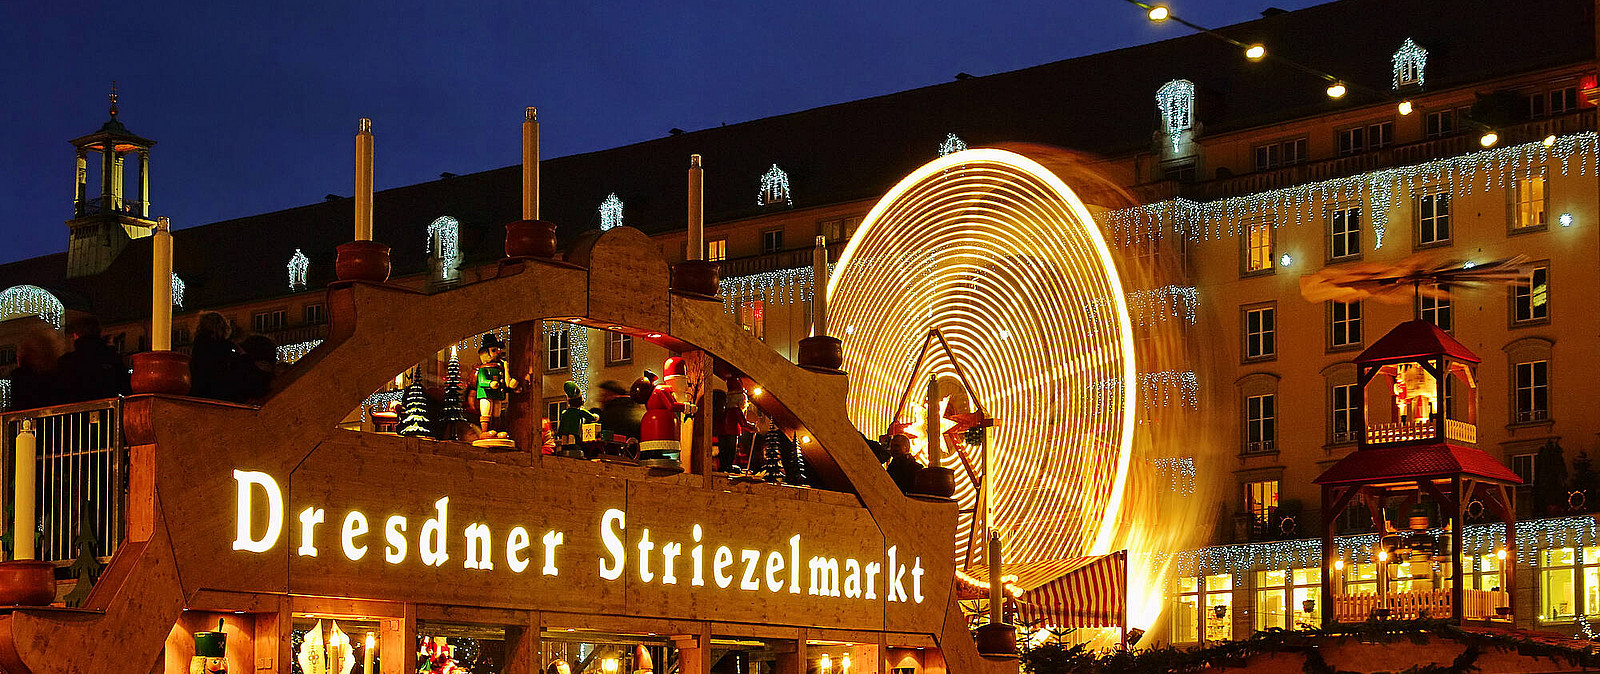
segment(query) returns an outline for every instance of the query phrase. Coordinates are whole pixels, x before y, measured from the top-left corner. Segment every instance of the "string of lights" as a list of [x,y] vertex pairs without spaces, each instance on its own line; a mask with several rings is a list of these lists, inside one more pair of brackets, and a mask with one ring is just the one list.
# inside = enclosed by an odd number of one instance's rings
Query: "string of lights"
[[761,177],[761,189],[757,204],[763,206],[781,204],[788,206],[793,206],[789,176],[775,164]]
[[603,200],[598,209],[600,220],[600,230],[605,231],[620,226],[623,222],[623,202],[617,194],[611,193]]
[[437,254],[447,268],[456,266],[460,260],[459,237],[459,221],[451,216],[441,216],[429,224],[427,230],[429,254]]
[[9,379],[0,379],[0,410],[10,409],[12,397],[12,381]]
[[308,257],[303,253],[301,249],[297,248],[287,265],[290,292],[297,292],[307,288],[307,278],[310,262]]
[[40,287],[29,285],[17,285],[0,292],[0,321],[7,320],[28,315],[34,315],[59,329],[63,326],[65,309],[63,304],[54,295]]
[[293,364],[302,358],[313,349],[324,342],[320,339],[276,346],[276,357],[279,362],[286,364]]
[[173,306],[181,310],[184,308],[186,285],[184,281],[175,273],[171,273],[170,284],[170,288]]
[[939,156],[941,157],[968,149],[967,144],[954,133],[949,133],[941,143],[939,151]]

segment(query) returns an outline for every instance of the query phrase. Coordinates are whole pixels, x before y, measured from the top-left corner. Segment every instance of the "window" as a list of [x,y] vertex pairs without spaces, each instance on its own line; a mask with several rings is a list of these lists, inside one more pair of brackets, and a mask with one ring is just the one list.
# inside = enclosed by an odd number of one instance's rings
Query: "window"
[[1196,576],[1176,578],[1175,583],[1173,614],[1173,630],[1172,641],[1176,643],[1193,643],[1199,641],[1198,621],[1200,610],[1200,578]]
[[761,177],[761,188],[758,201],[758,205],[764,206],[777,204],[792,205],[789,176],[775,164]]
[[1269,273],[1273,271],[1273,231],[1270,223],[1262,221],[1246,224],[1246,231],[1244,272],[1248,274],[1253,273]]
[[[1491,591],[1500,589],[1504,584],[1501,572],[1501,563],[1494,553],[1482,555],[1463,556],[1463,564],[1467,567],[1468,575],[1466,587],[1472,589]],[[1594,548],[1586,548],[1586,559]]]
[[304,306],[303,311],[304,324],[309,325],[319,325],[327,322],[327,314],[326,305],[320,304],[309,304]]
[[1233,579],[1231,573],[1204,577],[1204,602],[1202,606],[1202,614],[1205,626],[1205,640],[1210,641],[1224,641],[1233,639],[1232,621],[1233,615],[1231,610]]
[[1549,315],[1548,306],[1548,266],[1539,266],[1532,269],[1528,277],[1513,287],[1513,319],[1517,324],[1547,320]]
[[1515,404],[1513,420],[1519,423],[1545,420],[1549,416],[1548,375],[1548,360],[1539,360],[1530,362],[1516,363],[1515,368],[1514,392]]
[[726,239],[719,239],[708,242],[707,249],[706,260],[711,261],[721,261],[727,259],[726,243]]
[[1545,176],[1542,170],[1538,176],[1519,178],[1515,181],[1513,193],[1512,229],[1517,230],[1531,228],[1541,228],[1547,225],[1546,207],[1547,201]]
[[1450,210],[1451,194],[1447,191],[1435,188],[1425,192],[1419,197],[1417,239],[1419,246],[1446,242],[1450,239]]
[[1378,584],[1377,563],[1356,563],[1346,562],[1345,569],[1344,594],[1348,595],[1361,594],[1376,594],[1378,590]]
[[257,333],[265,333],[282,330],[287,327],[286,311],[281,309],[271,311],[254,313],[252,320],[253,330]]
[[1553,90],[1534,92],[1527,97],[1528,105],[1528,112],[1530,117],[1539,117],[1560,115],[1577,109],[1577,87],[1566,87]]
[[1245,310],[1245,336],[1244,353],[1246,359],[1261,359],[1270,358],[1275,355],[1275,307],[1270,306]]
[[1543,557],[1540,572],[1540,613],[1539,618],[1541,622],[1570,622],[1576,617],[1575,567],[1577,561],[1574,547],[1545,549],[1541,553]]
[[819,225],[819,233],[826,238],[827,242],[832,243],[846,241],[851,238],[862,221],[861,217],[857,216],[823,221]]
[[759,340],[764,340],[764,301],[756,300],[751,302],[741,305],[739,314],[741,326]]
[[1424,82],[1424,75],[1428,52],[1408,36],[1392,57],[1393,71],[1393,89],[1400,89],[1407,86],[1421,86]]
[[17,347],[13,345],[0,346],[0,366],[7,366],[16,364],[18,361]]
[[1359,345],[1362,341],[1362,306],[1360,301],[1346,303],[1331,301],[1327,304],[1329,308],[1329,344],[1331,348],[1341,348]]
[[1330,214],[1329,227],[1329,261],[1358,257],[1361,253],[1360,244],[1361,206],[1336,207]]
[[546,369],[550,371],[566,370],[570,367],[571,346],[570,341],[571,332],[564,323],[546,328],[545,336],[546,340]]
[[1246,484],[1246,510],[1259,522],[1263,522],[1271,518],[1279,504],[1279,480],[1274,480],[1250,482]]
[[[1245,453],[1272,452],[1275,448],[1275,394],[1265,394],[1246,398],[1246,422]],[[1276,488],[1274,484],[1274,503],[1276,498]]]
[[1353,442],[1359,439],[1359,407],[1362,401],[1359,388],[1356,384],[1334,385],[1330,391],[1331,432],[1330,441],[1335,444]]
[[779,229],[765,230],[761,234],[761,254],[767,254],[779,252],[784,249],[784,243],[783,230]]
[[1194,182],[1198,177],[1197,161],[1193,158],[1187,158],[1182,160],[1161,162],[1160,169],[1162,179],[1180,182]]
[[1301,629],[1320,626],[1320,614],[1316,609],[1316,604],[1320,598],[1320,569],[1311,568],[1256,572],[1256,598],[1254,610],[1254,628],[1259,631],[1270,628],[1291,629]]
[[1426,134],[1428,138],[1432,138],[1453,135],[1462,129],[1466,125],[1457,121],[1470,119],[1470,107],[1461,107],[1456,109],[1442,110],[1429,113],[1426,122]]
[[607,331],[607,364],[614,364],[628,363],[632,361],[633,355],[633,336],[625,333]]
[[1254,170],[1265,170],[1305,162],[1308,158],[1307,138],[1301,138],[1256,146],[1254,150]]
[[1442,284],[1428,286],[1426,291],[1418,294],[1417,306],[1417,315],[1419,319],[1430,323],[1447,332],[1453,330],[1453,320],[1452,303],[1449,286]]
[[1291,569],[1291,603],[1289,612],[1293,629],[1316,628],[1321,626],[1320,615],[1315,604],[1320,597],[1321,570],[1317,568]]
[[1382,148],[1393,143],[1393,122],[1386,121],[1378,123],[1346,129],[1339,132],[1339,143],[1338,150],[1340,155],[1350,155]]
[[562,398],[548,399],[545,402],[546,406],[545,419],[551,421],[553,426],[558,421],[561,413],[566,407],[566,401],[563,397]]
[[1253,623],[1254,630],[1260,631],[1271,628],[1286,629],[1290,627],[1287,621],[1286,610],[1288,602],[1287,597],[1287,571],[1283,570],[1256,571],[1256,588]]

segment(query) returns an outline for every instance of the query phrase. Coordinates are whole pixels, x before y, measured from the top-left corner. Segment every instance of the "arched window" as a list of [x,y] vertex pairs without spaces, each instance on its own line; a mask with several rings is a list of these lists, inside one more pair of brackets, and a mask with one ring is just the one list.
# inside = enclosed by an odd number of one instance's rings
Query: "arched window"
[[427,226],[429,254],[442,262],[445,268],[454,268],[460,261],[459,242],[459,222],[451,216],[441,216]]
[[0,321],[31,315],[36,316],[58,328],[62,327],[64,319],[64,306],[54,295],[40,287],[29,285],[17,285],[0,292]]
[[287,265],[290,292],[297,292],[307,288],[307,274],[310,262],[308,258],[298,247]]
[[599,207],[600,223],[600,230],[605,231],[614,228],[623,224],[623,202],[617,194],[611,193],[602,202]]
[[1393,68],[1393,88],[1398,89],[1408,86],[1422,86],[1424,82],[1424,74],[1428,52],[1408,37],[1394,54],[1392,58]]
[[761,189],[757,204],[763,206],[778,204],[792,205],[789,176],[775,164],[766,172],[761,179]]

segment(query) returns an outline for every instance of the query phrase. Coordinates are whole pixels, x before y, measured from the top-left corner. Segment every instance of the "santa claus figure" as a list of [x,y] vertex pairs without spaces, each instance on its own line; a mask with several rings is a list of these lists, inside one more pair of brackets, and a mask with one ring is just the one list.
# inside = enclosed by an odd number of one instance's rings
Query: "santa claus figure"
[[644,401],[639,401],[642,387],[635,386],[635,400],[645,405],[646,409],[640,428],[639,458],[641,464],[649,467],[681,470],[680,414],[693,414],[695,410],[688,388],[684,360],[674,355],[665,361],[662,376],[649,390],[649,395]]
[[757,428],[746,416],[745,409],[747,398],[741,377],[730,377],[727,382],[725,405],[716,418],[717,464],[719,469],[728,473],[744,473],[750,466],[749,446],[744,440],[752,435]]

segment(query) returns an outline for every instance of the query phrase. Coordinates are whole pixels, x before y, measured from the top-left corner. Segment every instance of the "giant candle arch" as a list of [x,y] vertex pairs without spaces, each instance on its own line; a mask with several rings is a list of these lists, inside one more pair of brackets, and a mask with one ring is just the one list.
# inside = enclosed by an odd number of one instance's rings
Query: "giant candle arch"
[[[850,419],[867,433],[881,433],[892,421],[907,384],[954,371],[942,351],[914,366],[926,330],[940,328],[983,403],[1002,424],[989,436],[995,453],[993,523],[1006,534],[1008,559],[1024,561],[1103,553],[1112,547],[1129,462],[1136,396],[1134,358],[1126,303],[1110,251],[1083,204],[1055,174],[1022,154],[994,149],[974,149],[947,155],[916,170],[888,192],[869,214],[840,257],[828,284],[831,332],[844,340],[845,370],[851,373]],[[945,465],[957,471],[958,497],[970,505],[976,488],[960,458],[947,451]],[[972,522],[964,516],[958,536],[958,558],[964,555]]]

